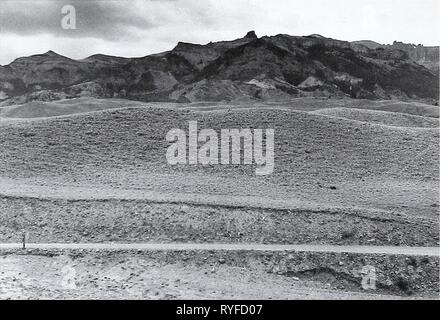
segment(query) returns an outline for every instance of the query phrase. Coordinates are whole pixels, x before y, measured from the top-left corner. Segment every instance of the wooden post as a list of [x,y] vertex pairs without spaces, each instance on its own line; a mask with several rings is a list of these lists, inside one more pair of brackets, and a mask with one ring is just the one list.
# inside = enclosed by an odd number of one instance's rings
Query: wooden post
[[26,245],[26,236],[24,232],[22,235],[22,248],[25,249]]

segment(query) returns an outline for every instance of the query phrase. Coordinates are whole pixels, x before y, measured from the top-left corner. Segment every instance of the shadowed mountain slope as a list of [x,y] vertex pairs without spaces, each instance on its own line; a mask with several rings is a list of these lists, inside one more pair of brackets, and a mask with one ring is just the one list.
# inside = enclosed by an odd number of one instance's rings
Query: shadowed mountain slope
[[250,32],[241,39],[199,45],[181,42],[171,51],[139,58],[122,58],[98,54],[82,60],[73,60],[50,51],[46,53],[17,59],[9,65],[0,67],[0,98],[2,105],[19,104],[34,100],[46,101],[88,96],[103,98],[126,98],[142,101],[173,101],[177,102],[250,100],[279,101],[303,96],[340,97],[349,96],[355,98],[378,99],[423,100],[434,104],[438,98],[438,74],[422,66],[404,48],[384,47],[373,49],[361,43],[355,44],[314,35],[306,37],[280,35],[258,38],[254,32]]

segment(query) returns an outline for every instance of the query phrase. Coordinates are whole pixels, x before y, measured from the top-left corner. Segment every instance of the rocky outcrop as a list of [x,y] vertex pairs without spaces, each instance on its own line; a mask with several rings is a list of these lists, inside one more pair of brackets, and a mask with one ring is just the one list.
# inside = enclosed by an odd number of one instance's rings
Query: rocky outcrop
[[371,41],[357,41],[352,43],[354,48],[361,51],[363,46],[372,49],[400,50],[408,54],[408,57],[417,63],[423,66],[437,74],[439,74],[439,52],[440,48],[438,46],[426,47],[420,44],[419,45],[409,44],[404,43],[395,41],[392,45],[384,45]]

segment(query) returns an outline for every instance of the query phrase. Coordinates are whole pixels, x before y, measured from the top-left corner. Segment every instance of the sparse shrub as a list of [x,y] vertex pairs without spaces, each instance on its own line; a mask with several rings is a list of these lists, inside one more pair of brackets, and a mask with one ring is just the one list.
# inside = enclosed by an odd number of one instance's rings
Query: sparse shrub
[[341,235],[341,238],[344,239],[349,239],[354,238],[354,237],[356,233],[356,231],[354,230],[344,230]]
[[412,294],[412,290],[410,289],[410,285],[408,281],[405,279],[401,277],[399,277],[396,283],[397,287],[402,291],[409,295]]

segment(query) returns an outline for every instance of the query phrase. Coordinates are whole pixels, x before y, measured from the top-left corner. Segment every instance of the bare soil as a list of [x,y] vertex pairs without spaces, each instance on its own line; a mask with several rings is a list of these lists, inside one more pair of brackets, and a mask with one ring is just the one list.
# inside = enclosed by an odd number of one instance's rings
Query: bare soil
[[[252,252],[192,251],[168,252],[135,250],[131,251],[62,250],[56,251],[34,250],[0,251],[0,298],[13,299],[163,299],[366,299],[438,298],[438,258],[383,255],[373,255],[283,252]],[[362,279],[362,268],[366,265],[374,266],[376,271],[376,290],[364,290],[361,285]]]

